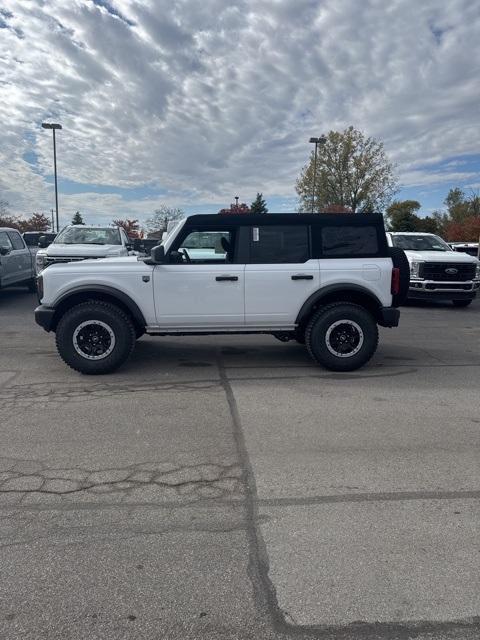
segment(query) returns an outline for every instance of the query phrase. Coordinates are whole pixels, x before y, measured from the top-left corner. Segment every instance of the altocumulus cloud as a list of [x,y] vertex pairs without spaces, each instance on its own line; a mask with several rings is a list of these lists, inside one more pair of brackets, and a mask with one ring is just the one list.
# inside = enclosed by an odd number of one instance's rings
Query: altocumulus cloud
[[480,13],[477,0],[391,0],[387,3],[376,0],[204,0],[195,3],[190,0],[3,0],[0,16],[0,194],[18,213],[51,208],[51,137],[39,127],[42,120],[53,119],[63,124],[59,147],[59,171],[69,194],[61,196],[64,207],[102,216],[132,215],[144,217],[161,201],[190,206],[229,202],[235,191],[248,198],[260,190],[279,203],[293,198],[295,178],[308,157],[308,136],[351,124],[384,141],[405,185],[425,189],[454,180],[459,184],[478,183],[478,76]]

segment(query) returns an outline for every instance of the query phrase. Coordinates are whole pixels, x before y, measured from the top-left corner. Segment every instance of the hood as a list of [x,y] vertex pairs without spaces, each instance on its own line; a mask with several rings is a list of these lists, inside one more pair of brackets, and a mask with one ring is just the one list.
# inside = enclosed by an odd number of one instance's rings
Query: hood
[[84,270],[89,272],[97,276],[103,273],[107,273],[112,269],[120,272],[134,270],[138,270],[142,273],[149,272],[153,269],[153,265],[148,265],[141,259],[136,256],[119,256],[110,258],[90,259],[53,264],[48,267],[43,273],[47,274],[52,273],[66,272],[70,273],[73,272],[77,273]]
[[57,257],[64,256],[82,256],[95,258],[96,257],[105,257],[109,255],[114,255],[124,251],[124,248],[120,245],[103,245],[81,244],[59,244],[53,243],[46,249],[44,251],[47,256]]
[[465,253],[450,251],[441,252],[439,251],[417,251],[405,250],[405,253],[409,261],[415,261],[438,262],[444,263],[448,262],[455,263],[477,263],[478,261],[476,258]]

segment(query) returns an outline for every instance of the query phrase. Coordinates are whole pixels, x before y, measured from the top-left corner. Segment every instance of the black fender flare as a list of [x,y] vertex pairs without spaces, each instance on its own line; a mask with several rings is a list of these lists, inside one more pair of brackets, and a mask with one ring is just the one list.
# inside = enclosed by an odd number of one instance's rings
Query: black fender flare
[[296,324],[299,325],[303,324],[309,316],[314,306],[331,294],[353,292],[356,294],[360,294],[368,299],[372,305],[379,311],[383,306],[378,297],[366,288],[359,285],[345,282],[328,285],[316,291],[309,296],[302,306],[296,318]]
[[146,327],[146,321],[141,310],[133,299],[122,291],[106,285],[80,285],[73,288],[63,294],[52,303],[51,307],[57,309],[71,297],[79,294],[100,293],[108,296],[108,297],[116,299],[129,310],[136,324],[140,325],[142,327]]

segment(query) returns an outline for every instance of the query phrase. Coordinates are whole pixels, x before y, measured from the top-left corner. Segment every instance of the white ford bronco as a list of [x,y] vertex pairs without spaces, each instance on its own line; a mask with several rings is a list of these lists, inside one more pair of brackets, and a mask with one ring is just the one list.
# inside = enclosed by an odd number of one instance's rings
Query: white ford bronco
[[408,232],[387,232],[387,238],[390,246],[404,250],[410,266],[410,283],[408,298],[429,300],[433,299],[444,300],[451,300],[454,306],[465,307],[471,303],[480,289],[480,261],[471,255],[455,251],[443,240],[438,236],[430,233]]
[[56,264],[41,272],[38,278],[39,307],[35,311],[36,322],[47,331],[55,331],[58,353],[70,367],[87,375],[112,372],[130,356],[137,338],[145,333],[156,336],[249,333],[269,333],[283,341],[293,339],[305,344],[314,361],[333,371],[351,371],[364,365],[374,354],[378,341],[378,326],[397,327],[400,313],[397,308],[408,291],[408,263],[402,251],[388,247],[381,215],[297,214],[193,215],[181,221],[162,244],[153,248],[149,257],[123,257]]

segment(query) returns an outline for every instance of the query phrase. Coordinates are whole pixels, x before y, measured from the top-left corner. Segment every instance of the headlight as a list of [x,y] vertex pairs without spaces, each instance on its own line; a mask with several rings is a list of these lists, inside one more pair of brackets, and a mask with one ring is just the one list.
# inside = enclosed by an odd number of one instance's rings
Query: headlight
[[36,263],[36,271],[39,272],[45,267],[46,257],[46,255],[37,253],[35,261]]
[[476,279],[480,279],[480,261],[476,266],[475,280]]
[[415,261],[410,263],[410,277],[413,278],[418,278],[420,277],[419,272],[420,274],[420,267],[422,263],[420,262],[415,262]]

